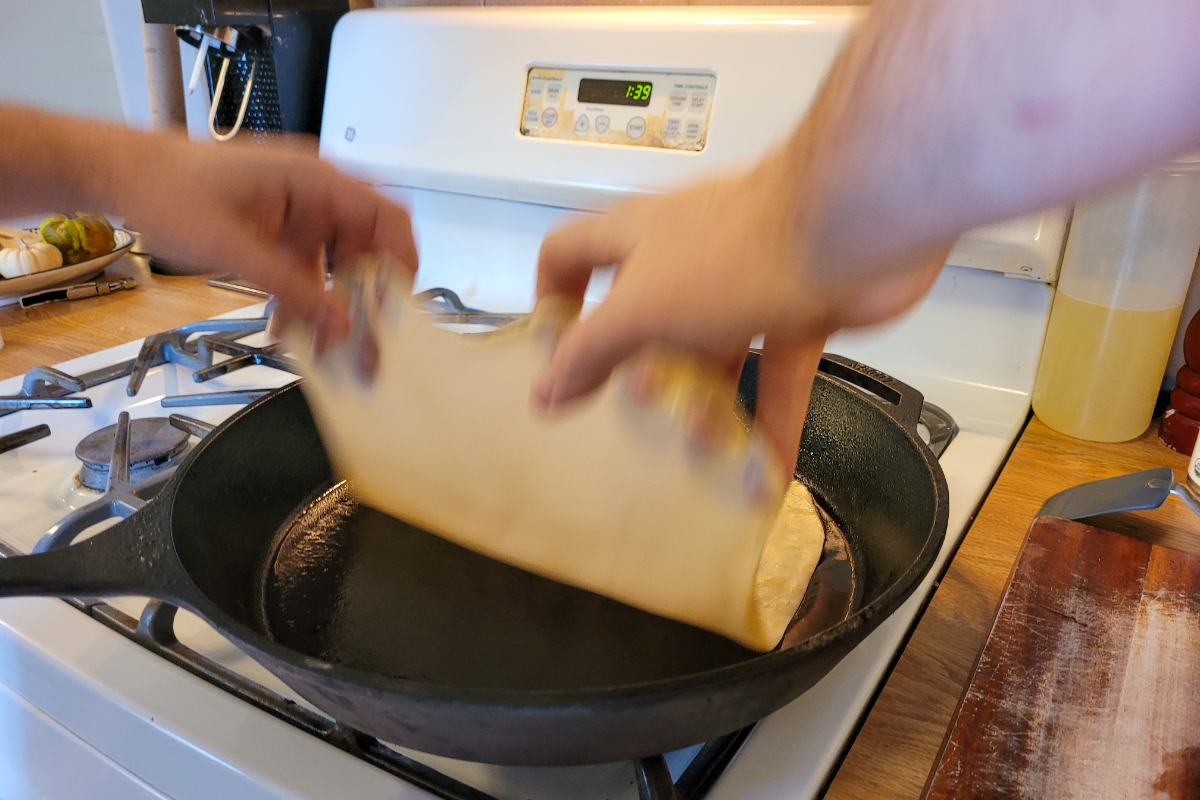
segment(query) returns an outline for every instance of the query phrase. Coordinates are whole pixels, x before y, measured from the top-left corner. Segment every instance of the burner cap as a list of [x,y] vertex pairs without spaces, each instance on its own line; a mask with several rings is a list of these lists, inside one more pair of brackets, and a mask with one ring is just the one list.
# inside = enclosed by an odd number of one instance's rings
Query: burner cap
[[[130,479],[135,482],[165,469],[177,462],[188,446],[189,435],[171,425],[168,419],[161,417],[130,419]],[[83,464],[79,474],[80,483],[85,487],[103,492],[107,485],[110,464],[117,426],[114,424],[91,433],[76,446],[75,455]]]

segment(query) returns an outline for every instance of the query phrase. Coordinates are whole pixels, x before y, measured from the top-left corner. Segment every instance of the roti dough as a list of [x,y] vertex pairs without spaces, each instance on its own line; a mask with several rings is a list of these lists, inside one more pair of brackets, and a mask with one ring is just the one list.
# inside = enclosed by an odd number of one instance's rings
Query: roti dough
[[[636,400],[618,375],[592,397],[549,419],[530,409],[530,386],[548,362],[557,335],[578,312],[578,305],[548,297],[530,318],[486,334],[459,334],[437,328],[410,298],[411,286],[402,278],[357,275],[354,307],[376,309],[368,315],[358,314],[350,339],[314,361],[311,340],[294,328],[284,334],[306,377],[302,385],[335,468],[364,502],[471,549],[550,578],[611,597],[632,606],[720,633],[756,651],[777,646],[801,599],[822,552],[825,531],[807,488],[782,473],[762,439],[737,425],[729,392],[733,434],[712,453],[696,454],[681,429],[689,397],[705,388],[689,376],[677,381],[669,402]],[[369,386],[356,377],[354,365],[366,329],[376,332],[378,372]]]

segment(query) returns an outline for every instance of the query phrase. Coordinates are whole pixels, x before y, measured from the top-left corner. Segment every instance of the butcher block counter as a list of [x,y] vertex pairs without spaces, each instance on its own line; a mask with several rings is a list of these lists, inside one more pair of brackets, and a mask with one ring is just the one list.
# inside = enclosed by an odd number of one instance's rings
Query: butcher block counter
[[[975,519],[855,741],[829,787],[827,797],[842,800],[879,800],[920,798],[992,619],[1030,522],[1043,501],[1055,492],[1087,481],[1156,466],[1172,466],[1181,480],[1187,459],[1159,444],[1153,428],[1136,441],[1119,444],[1088,444],[1057,434],[1032,418]],[[141,258],[130,256],[109,269],[108,278],[136,276],[138,289],[85,300],[49,304],[26,311],[15,305],[0,307],[0,329],[6,344],[0,351],[0,380],[41,365],[52,364],[255,303],[252,297],[208,286],[203,277],[152,275]],[[1200,552],[1197,522],[1174,497],[1157,511],[1126,514],[1106,520],[1103,527],[1194,552]]]
[[0,307],[0,333],[5,341],[0,352],[0,380],[22,374],[35,367],[55,364],[198,320],[261,302],[248,295],[208,286],[205,277],[156,275],[149,270],[145,257],[129,255],[109,267],[103,275],[92,280],[116,280],[127,277],[136,277],[138,288],[101,297],[44,304],[24,311],[17,303]]
[[[1048,497],[1062,490],[1093,480],[1161,466],[1173,467],[1176,481],[1184,481],[1188,458],[1169,449],[1157,439],[1157,422],[1137,440],[1116,444],[1087,443],[1056,433],[1032,417],[949,566],[909,642],[833,780],[826,797],[841,800],[910,800],[921,796],[986,635],[1033,516]],[[1178,499],[1171,496],[1159,510],[1130,512],[1090,521],[1094,525],[1145,541],[1196,554],[1200,552],[1200,522]],[[993,793],[963,791],[962,797],[990,797]],[[1160,708],[1161,715],[1175,714],[1174,703]],[[1194,797],[1170,793],[1159,797]]]

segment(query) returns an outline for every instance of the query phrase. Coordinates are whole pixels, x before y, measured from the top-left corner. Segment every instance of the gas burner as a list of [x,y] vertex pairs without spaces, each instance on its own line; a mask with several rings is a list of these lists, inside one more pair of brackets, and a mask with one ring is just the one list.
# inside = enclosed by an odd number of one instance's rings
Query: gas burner
[[[170,445],[158,449],[169,454],[155,469],[146,470],[140,479],[134,480],[131,473],[135,464],[153,463],[134,450],[132,429],[134,425],[127,411],[121,411],[116,425],[95,432],[85,439],[100,438],[108,431],[108,454],[88,452],[97,464],[103,461],[105,482],[100,490],[104,493],[95,500],[70,512],[44,534],[35,546],[33,552],[43,552],[70,544],[91,526],[112,518],[124,519],[141,509],[162,487],[173,473],[180,460],[181,451],[176,451],[172,458]],[[150,420],[179,430],[183,435],[185,452],[190,435],[201,439],[215,427],[202,421],[174,413],[166,419],[154,418]],[[156,439],[169,442],[172,436],[162,433]],[[76,451],[84,446],[82,441]]]
[[[153,417],[132,420],[129,426],[129,481],[137,482],[176,465],[188,449],[189,434],[174,426],[167,418]],[[108,485],[110,468],[118,426],[114,424],[96,431],[84,438],[75,448],[75,455],[83,464],[79,473],[79,481],[85,487],[102,493]]]

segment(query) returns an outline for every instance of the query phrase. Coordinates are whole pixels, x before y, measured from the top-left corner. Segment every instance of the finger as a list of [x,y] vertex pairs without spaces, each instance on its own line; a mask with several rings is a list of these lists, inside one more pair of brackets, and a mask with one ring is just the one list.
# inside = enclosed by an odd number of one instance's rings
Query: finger
[[320,332],[328,341],[340,341],[349,330],[349,318],[343,306],[325,292],[323,271],[314,258],[300,258],[289,248],[271,247],[253,235],[228,236],[218,242],[212,260],[264,287],[278,300],[281,309],[288,318],[299,320],[309,327]]
[[603,384],[617,365],[643,347],[655,334],[646,321],[656,319],[649,309],[641,308],[637,293],[624,291],[618,283],[607,299],[589,316],[570,325],[559,340],[550,364],[545,373],[535,384],[531,397],[535,405],[547,411],[552,411],[591,392]]
[[581,219],[548,234],[542,244],[538,258],[537,298],[553,294],[560,294],[582,298],[594,269],[620,263],[628,253],[632,237],[623,222],[625,214],[619,212]]
[[737,351],[728,355],[717,358],[714,358],[714,364],[724,375],[732,381],[737,381],[741,375],[749,350],[749,342],[743,347],[739,347]]
[[419,257],[414,235],[409,211],[398,205],[387,200],[381,196],[376,196],[378,202],[374,235],[374,247],[377,251],[390,253],[408,268],[411,274],[415,274],[419,267]]
[[343,176],[333,173],[334,187],[330,193],[332,208],[327,210],[334,222],[332,237],[334,245],[331,256],[335,270],[362,254],[376,252],[389,253],[401,262],[413,274],[418,267],[418,257],[409,214],[406,210],[373,191]]
[[283,219],[272,229],[268,223],[264,236],[270,239],[273,233],[282,245],[303,256],[320,248],[328,251],[332,269],[336,270],[365,253],[386,252],[402,262],[411,272],[415,272],[418,260],[408,212],[365,185],[340,173],[330,165],[307,156],[297,156],[290,162],[280,205],[286,209]]
[[755,422],[760,427],[788,475],[794,473],[799,446],[814,378],[824,347],[824,339],[787,340],[776,337],[766,337],[759,366]]

